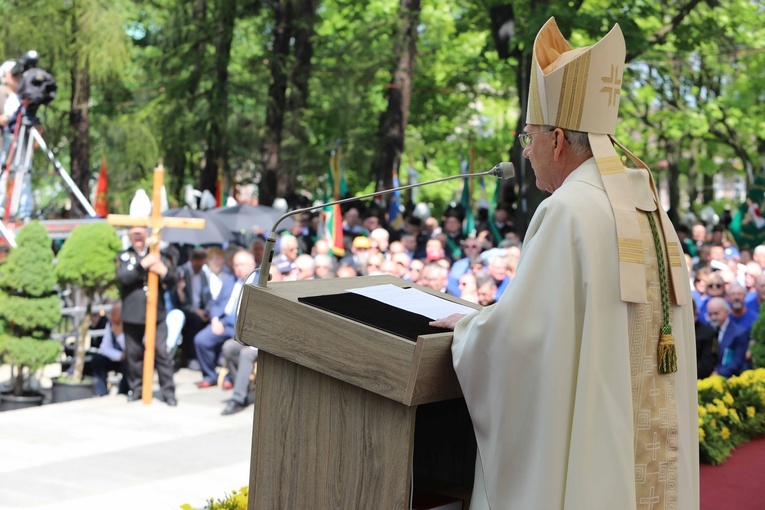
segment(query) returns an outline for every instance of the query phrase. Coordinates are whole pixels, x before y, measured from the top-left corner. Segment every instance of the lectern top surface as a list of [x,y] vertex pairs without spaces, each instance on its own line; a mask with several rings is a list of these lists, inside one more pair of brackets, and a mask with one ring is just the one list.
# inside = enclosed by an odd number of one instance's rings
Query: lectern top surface
[[344,317],[402,337],[415,342],[419,336],[447,332],[448,330],[433,327],[428,324],[432,319],[419,314],[404,310],[368,297],[352,293],[342,292],[343,293],[297,298],[300,302],[314,306]]

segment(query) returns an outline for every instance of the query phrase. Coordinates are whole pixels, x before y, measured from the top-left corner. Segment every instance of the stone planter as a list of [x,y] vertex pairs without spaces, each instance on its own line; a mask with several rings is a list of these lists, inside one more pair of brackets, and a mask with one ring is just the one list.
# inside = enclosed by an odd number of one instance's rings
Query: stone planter
[[52,384],[51,403],[58,403],[90,398],[93,397],[95,382],[92,378],[85,378],[81,383],[76,383],[58,378],[52,378]]
[[3,392],[0,396],[0,411],[4,411],[20,409],[39,406],[43,404],[44,397],[42,394],[28,394],[17,396]]

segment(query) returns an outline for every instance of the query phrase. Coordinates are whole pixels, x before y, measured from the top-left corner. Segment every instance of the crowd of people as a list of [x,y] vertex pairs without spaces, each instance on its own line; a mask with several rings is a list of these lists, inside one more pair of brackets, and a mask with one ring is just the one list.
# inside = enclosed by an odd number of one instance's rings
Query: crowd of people
[[[502,204],[468,236],[462,233],[463,210],[451,205],[440,219],[409,215],[400,230],[392,229],[375,209],[363,210],[359,204],[346,209],[343,216],[343,254],[334,252],[330,241],[316,236],[317,215],[305,214],[279,236],[271,269],[271,282],[387,274],[485,306],[498,301],[515,274],[523,246],[509,218],[509,208]],[[233,341],[237,300],[242,285],[263,261],[265,240],[257,234],[247,247],[233,243],[227,246],[194,247],[184,251],[173,245],[162,259],[170,269],[161,279],[164,295],[158,316],[158,346],[170,354],[157,354],[158,364],[168,366],[158,370],[165,380],[164,401],[175,404],[169,371],[172,364],[201,371],[200,389],[221,385],[223,390],[234,390],[222,414],[233,414],[246,408],[257,350]],[[691,273],[696,321],[698,377],[735,375],[751,366],[751,329],[765,297],[765,245],[749,253],[733,246],[721,225],[710,228],[699,222],[692,229],[678,228]],[[112,309],[112,323],[94,365],[98,395],[107,394],[106,379],[109,369],[126,373],[119,391],[132,400],[140,399],[140,356],[133,338],[134,357],[128,359],[130,341],[126,346],[121,306]],[[144,229],[130,229],[131,246],[122,256],[123,299],[144,299],[144,280],[130,273],[151,271],[151,263],[141,270],[136,254],[145,251]],[[131,302],[129,309],[141,311],[140,316],[129,320],[140,332],[144,326],[143,304]],[[219,378],[218,369],[225,364],[226,376]],[[124,290],[126,286],[133,286],[133,298]]]
[[765,298],[765,245],[758,246],[753,250],[739,250],[732,242],[722,223],[710,228],[700,222],[690,228],[680,227],[677,232],[683,244],[687,264],[690,269],[694,311],[696,318],[697,371],[699,379],[713,375],[732,376],[752,367],[751,346],[754,342],[752,328],[760,313],[760,306]]
[[[154,258],[147,252],[145,228],[132,228],[128,234],[130,245],[118,258],[118,279],[121,289],[121,306],[114,306],[94,369],[98,395],[107,394],[108,371],[118,371],[125,375],[119,389],[131,401],[141,399],[142,348],[139,343],[145,323],[146,277],[150,271],[158,274],[163,298],[158,302],[156,356],[164,401],[170,405],[177,405],[172,382],[172,365],[201,371],[200,388],[220,387],[233,393],[222,414],[233,414],[247,407],[252,373],[258,349],[243,346],[233,339],[238,299],[241,287],[248,277],[253,278],[263,259],[265,240],[257,234],[247,247],[234,243],[224,246],[192,247],[174,245],[163,251],[163,257]],[[307,214],[298,218],[291,230],[280,232],[271,269],[271,281],[300,280],[387,274],[487,306],[499,298],[513,276],[520,254],[520,242],[508,217],[509,209],[502,205],[469,236],[462,233],[463,210],[458,206],[450,206],[441,220],[409,215],[400,230],[389,228],[383,215],[373,208],[362,210],[362,205],[354,205],[343,212],[343,252],[333,251],[330,241],[316,235],[318,216]],[[225,376],[219,377],[220,365],[226,366]]]

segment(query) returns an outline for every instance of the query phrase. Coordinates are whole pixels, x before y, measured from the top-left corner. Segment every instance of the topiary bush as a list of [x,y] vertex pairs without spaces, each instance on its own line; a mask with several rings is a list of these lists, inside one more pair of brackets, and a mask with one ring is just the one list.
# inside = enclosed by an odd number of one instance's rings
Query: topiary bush
[[85,357],[85,342],[90,325],[91,312],[96,295],[106,292],[115,283],[116,273],[116,255],[122,250],[122,245],[113,227],[105,223],[89,223],[78,226],[74,229],[59,252],[56,267],[56,275],[60,283],[81,289],[85,297],[86,313],[79,329],[77,343],[75,349],[74,370],[71,378],[73,382],[81,383]]
[[51,332],[60,320],[60,301],[55,291],[56,279],[53,269],[53,253],[50,239],[44,227],[36,220],[22,227],[17,237],[17,247],[12,249],[0,272],[0,321],[4,332],[0,342],[0,357],[4,363],[12,364],[14,375],[13,394],[19,396],[25,394],[25,382],[28,375],[55,361],[61,351],[61,343],[49,339]]

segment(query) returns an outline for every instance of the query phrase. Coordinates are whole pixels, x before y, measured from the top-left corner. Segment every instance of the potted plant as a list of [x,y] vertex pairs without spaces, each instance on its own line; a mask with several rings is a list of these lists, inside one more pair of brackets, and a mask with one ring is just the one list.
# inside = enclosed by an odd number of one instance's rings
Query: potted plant
[[74,351],[73,370],[70,375],[60,377],[54,380],[54,389],[53,402],[59,402],[92,396],[94,385],[93,380],[83,379],[86,351],[86,340],[90,326],[92,308],[97,296],[106,292],[115,283],[116,269],[115,259],[122,247],[114,228],[105,223],[88,223],[79,226],[74,229],[59,252],[55,272],[61,286],[68,285],[79,291],[84,300],[82,304],[86,308],[84,319],[80,322]]
[[53,253],[50,239],[44,227],[36,220],[22,227],[17,237],[17,247],[11,250],[9,257],[0,268],[0,321],[4,332],[0,337],[0,356],[3,362],[12,366],[13,391],[0,394],[0,409],[6,410],[42,404],[43,395],[30,391],[26,383],[30,375],[49,364],[55,362],[61,351],[61,343],[50,339],[50,333],[60,320],[60,302],[55,290],[56,280],[53,268]]

